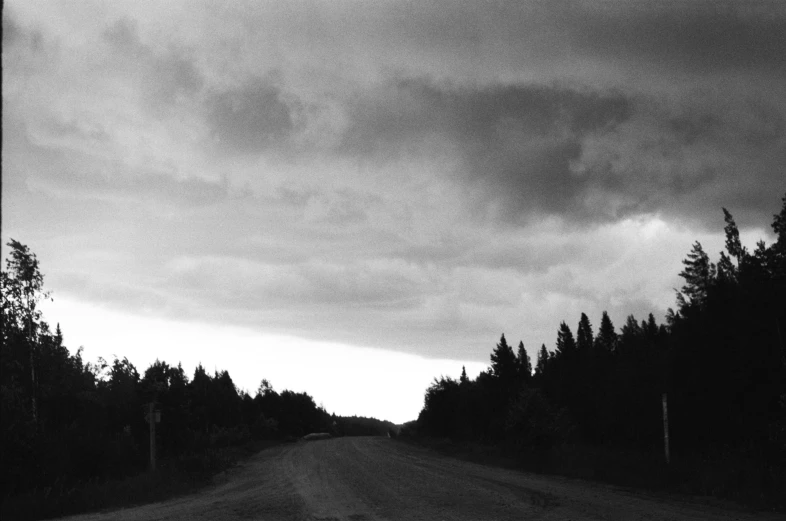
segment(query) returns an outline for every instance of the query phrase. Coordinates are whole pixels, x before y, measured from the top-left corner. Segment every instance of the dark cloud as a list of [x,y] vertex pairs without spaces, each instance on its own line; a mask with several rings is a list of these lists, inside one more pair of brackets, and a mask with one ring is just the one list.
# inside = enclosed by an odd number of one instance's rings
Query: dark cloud
[[416,142],[432,134],[442,134],[464,143],[474,143],[479,147],[486,147],[495,143],[507,132],[518,132],[524,137],[566,132],[579,135],[611,128],[628,118],[631,108],[629,100],[617,93],[599,93],[536,85],[491,86],[474,88],[435,84],[423,79],[407,79],[392,86],[378,98],[362,101],[353,107],[353,126],[345,136],[344,149],[350,152],[368,153],[373,150],[412,141]]
[[409,80],[397,83],[382,100],[375,98],[353,107],[353,123],[346,135],[343,145],[343,153],[387,157],[399,150],[417,148],[435,138],[447,140],[464,165],[460,181],[468,183],[472,190],[487,194],[484,203],[501,201],[495,215],[511,222],[544,213],[584,218],[595,210],[584,206],[581,197],[591,180],[576,175],[570,165],[581,156],[583,140],[588,136],[612,132],[632,115],[633,102],[619,93],[583,91],[565,88],[533,85],[462,88],[435,85],[424,80]]
[[158,78],[153,94],[156,98],[171,104],[179,93],[193,94],[201,90],[203,79],[191,61],[175,53],[170,53],[155,60],[152,65],[153,77]]
[[4,67],[7,67],[8,51],[14,47],[21,47],[34,53],[41,51],[44,46],[44,40],[43,35],[39,29],[35,27],[24,27],[18,23],[12,11],[6,6],[4,6],[2,16],[2,38]]
[[164,105],[172,104],[179,94],[194,95],[202,88],[203,78],[192,61],[181,52],[175,49],[157,50],[143,43],[139,35],[138,24],[134,21],[123,18],[117,21],[103,32],[103,38],[123,59],[120,64],[128,69],[136,80],[142,82],[141,88],[153,110],[158,110]]
[[589,4],[580,18],[569,16],[571,28],[566,34],[573,47],[583,53],[623,60],[642,60],[650,64],[702,73],[722,72],[731,69],[753,70],[760,69],[782,76],[786,66],[786,9],[777,2],[689,2],[654,2],[652,6],[637,2],[611,9]]
[[208,124],[220,147],[230,152],[245,154],[258,153],[285,142],[295,128],[292,111],[289,104],[285,101],[279,88],[265,81],[258,79],[235,90],[216,93],[209,97],[207,102]]
[[712,222],[708,217],[721,207],[738,205],[750,220],[761,220],[772,191],[782,191],[782,173],[777,165],[786,158],[783,110],[772,100],[743,96],[726,100],[715,91],[692,93],[662,99],[640,93],[537,85],[459,86],[420,79],[400,81],[356,103],[351,110],[351,121],[340,150],[344,154],[393,161],[405,154],[433,155],[436,151],[458,158],[460,167],[448,175],[467,189],[476,216],[512,223],[524,223],[547,216],[556,216],[568,223],[581,226],[622,219],[637,214],[662,212],[675,218]]
[[604,180],[605,191],[627,201],[627,213],[658,213],[692,222],[705,229],[715,229],[721,207],[727,207],[741,217],[740,223],[747,226],[762,226],[769,222],[767,209],[772,203],[772,194],[784,191],[782,166],[786,160],[786,134],[784,130],[784,113],[777,101],[751,98],[742,93],[728,100],[711,91],[694,94],[684,94],[672,102],[652,99],[640,100],[637,119],[624,126],[618,135],[604,136],[586,147],[579,165],[589,176]]
[[2,43],[4,47],[12,45],[19,41],[22,36],[22,30],[15,22],[11,14],[9,13],[7,8],[3,9],[2,22]]
[[786,66],[786,8],[781,1],[736,2],[731,0],[695,0],[656,2],[588,2],[578,1],[529,2],[506,0],[485,2],[476,6],[470,3],[426,2],[414,7],[408,4],[391,6],[389,14],[397,29],[428,52],[435,50],[446,56],[464,55],[469,59],[507,59],[514,63],[518,54],[526,60],[535,56],[558,63],[573,58],[598,60],[598,63],[623,63],[640,73],[647,74],[646,68],[656,67],[660,73],[678,70],[702,74],[738,70],[759,70],[782,77]]
[[138,32],[138,27],[136,23],[127,19],[120,19],[104,31],[103,36],[107,41],[119,51],[130,54],[136,54],[142,57],[147,51],[142,44]]

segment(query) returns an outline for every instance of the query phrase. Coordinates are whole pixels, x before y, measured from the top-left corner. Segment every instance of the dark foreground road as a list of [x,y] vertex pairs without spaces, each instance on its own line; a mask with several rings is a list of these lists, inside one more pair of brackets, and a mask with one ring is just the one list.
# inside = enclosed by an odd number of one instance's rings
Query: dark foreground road
[[185,520],[200,519],[223,520],[430,520],[696,520],[701,519],[724,520],[775,519],[774,516],[752,514],[739,510],[689,501],[683,498],[642,495],[616,487],[576,480],[535,475],[479,465],[445,457],[426,450],[385,438],[339,438],[277,447],[262,452],[225,476],[219,484],[196,495],[114,512],[77,517],[72,519],[155,520]]

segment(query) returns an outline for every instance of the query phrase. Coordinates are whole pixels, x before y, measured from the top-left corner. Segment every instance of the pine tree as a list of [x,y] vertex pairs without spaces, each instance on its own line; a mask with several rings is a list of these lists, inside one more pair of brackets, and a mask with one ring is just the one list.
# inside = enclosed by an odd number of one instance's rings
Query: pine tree
[[723,208],[724,218],[726,225],[724,229],[725,235],[726,236],[725,245],[729,255],[737,260],[737,266],[739,267],[744,258],[747,254],[746,248],[741,245],[739,230],[730,212],[725,208]]
[[591,350],[593,343],[593,334],[590,322],[586,314],[582,312],[577,331],[577,347],[580,352],[588,352]]
[[781,211],[777,214],[773,216],[772,228],[776,235],[776,241],[773,246],[781,252],[786,253],[786,194],[782,199],[782,204]]
[[768,263],[769,268],[773,275],[774,280],[782,284],[786,282],[786,195],[783,196],[782,203],[782,207],[780,213],[773,216],[772,228],[776,236],[776,242],[769,248]]
[[465,366],[462,366],[462,370],[460,378],[460,384],[464,385],[468,383],[470,381],[469,380],[466,373]]
[[717,276],[720,281],[731,282],[737,281],[738,275],[738,268],[733,263],[730,257],[724,252],[720,252],[720,259],[717,265]]
[[[711,263],[708,256],[698,241],[694,243],[691,251],[688,255],[682,262],[685,267],[679,275],[685,279],[685,284],[678,296],[678,303],[682,312],[687,306],[695,305],[702,306],[706,300],[709,289],[716,277],[717,269],[715,265]],[[687,297],[688,301],[685,301],[683,295]]]

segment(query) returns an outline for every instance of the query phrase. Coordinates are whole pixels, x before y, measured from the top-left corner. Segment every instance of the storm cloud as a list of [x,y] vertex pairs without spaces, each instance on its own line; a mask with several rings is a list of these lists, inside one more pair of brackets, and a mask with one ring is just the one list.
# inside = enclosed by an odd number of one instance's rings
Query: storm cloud
[[3,235],[29,244],[42,261],[51,288],[74,299],[128,313],[213,324],[234,324],[257,331],[463,360],[485,361],[500,333],[524,341],[532,355],[540,343],[552,344],[559,321],[575,322],[583,311],[596,323],[605,308],[619,326],[628,313],[662,315],[673,302],[681,259],[697,239],[713,254],[722,248],[722,206],[732,210],[747,242],[769,238],[768,226],[784,191],[786,155],[786,8],[777,3],[691,2],[380,2],[293,2],[200,4],[189,2],[74,4],[11,1],[3,11]]
[[351,107],[352,118],[341,148],[342,154],[369,156],[383,161],[409,154],[429,155],[436,148],[459,159],[459,165],[449,174],[457,183],[464,183],[473,194],[482,194],[483,213],[516,224],[548,214],[579,223],[606,222],[641,214],[661,212],[675,218],[701,219],[707,212],[722,205],[734,192],[742,199],[747,218],[767,218],[755,213],[782,181],[779,165],[786,157],[783,114],[774,103],[746,98],[721,105],[694,100],[696,93],[678,101],[664,101],[639,93],[626,94],[619,90],[578,89],[539,85],[500,85],[480,87],[458,87],[419,80],[401,80]]
[[230,153],[260,153],[271,147],[282,144],[294,130],[294,121],[291,113],[293,109],[283,100],[281,90],[272,85],[261,80],[257,80],[234,90],[211,94],[207,101],[207,122],[218,145]]

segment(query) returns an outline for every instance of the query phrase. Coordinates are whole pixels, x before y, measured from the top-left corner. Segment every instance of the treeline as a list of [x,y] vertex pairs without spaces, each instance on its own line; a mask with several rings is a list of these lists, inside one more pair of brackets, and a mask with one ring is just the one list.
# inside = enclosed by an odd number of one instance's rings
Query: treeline
[[[312,432],[338,433],[339,418],[318,407],[310,395],[286,390],[278,392],[264,379],[254,396],[236,387],[228,371],[207,372],[200,364],[191,376],[180,366],[157,361],[141,372],[126,358],[92,363],[83,361],[81,349],[72,354],[66,349],[59,323],[53,332],[41,315],[38,304],[49,295],[43,291],[43,278],[37,257],[27,247],[12,239],[5,269],[2,273],[2,350],[0,354],[1,417],[0,460],[3,499],[29,491],[68,490],[90,481],[121,478],[146,470],[149,459],[149,428],[146,417],[151,401],[162,418],[156,425],[157,456],[164,465],[173,465],[187,472],[206,473],[220,469],[219,449],[256,440],[291,440]],[[342,423],[346,431],[355,432],[365,423],[352,420]]]
[[[428,388],[417,423],[405,429],[430,436],[502,446],[512,454],[538,454],[543,459],[577,445],[661,456],[648,462],[665,460],[662,395],[667,394],[672,468],[714,474],[700,491],[736,497],[744,487],[749,497],[764,496],[770,503],[786,501],[786,196],[772,226],[778,240],[769,246],[760,241],[752,252],[741,245],[738,229],[730,213],[724,209],[726,246],[715,264],[696,241],[680,274],[686,283],[677,294],[676,310],[669,309],[665,324],[658,324],[652,314],[640,322],[631,315],[619,331],[605,311],[596,333],[587,315],[582,313],[575,334],[565,321],[559,325],[555,350],[540,347],[534,369],[522,343],[515,352],[503,335],[491,354],[491,366],[474,380],[441,378]],[[636,471],[648,472],[644,465]]]
[[368,417],[358,416],[345,417],[339,416],[336,420],[335,430],[337,435],[344,436],[380,436],[395,435],[398,431],[398,427],[391,422]]

